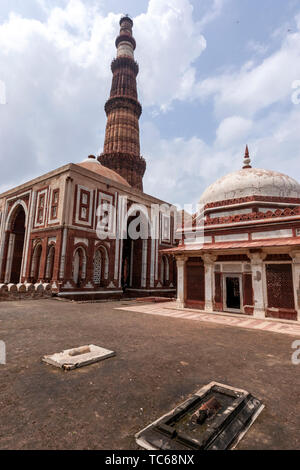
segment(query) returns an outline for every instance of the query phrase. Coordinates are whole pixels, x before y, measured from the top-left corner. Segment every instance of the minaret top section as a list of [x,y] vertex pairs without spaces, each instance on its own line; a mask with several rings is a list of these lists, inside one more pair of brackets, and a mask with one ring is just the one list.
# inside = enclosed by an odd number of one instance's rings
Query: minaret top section
[[120,33],[116,40],[117,53],[117,57],[129,57],[134,60],[134,51],[136,47],[136,42],[132,34],[133,22],[129,16],[123,16],[120,21]]

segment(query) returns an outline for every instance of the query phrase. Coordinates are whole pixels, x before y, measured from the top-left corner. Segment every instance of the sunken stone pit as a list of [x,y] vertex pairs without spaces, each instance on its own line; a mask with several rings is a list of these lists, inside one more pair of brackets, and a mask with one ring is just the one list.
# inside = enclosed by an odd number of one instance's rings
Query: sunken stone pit
[[234,448],[245,434],[263,409],[264,405],[245,390],[236,389],[216,382],[213,382],[201,389],[189,399],[147,427],[136,435],[136,441],[139,446],[148,450],[224,450]]

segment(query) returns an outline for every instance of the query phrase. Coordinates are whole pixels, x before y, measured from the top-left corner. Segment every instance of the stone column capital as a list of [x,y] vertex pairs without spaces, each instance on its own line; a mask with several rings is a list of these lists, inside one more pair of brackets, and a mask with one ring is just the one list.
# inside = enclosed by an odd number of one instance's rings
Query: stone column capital
[[290,257],[291,255],[294,264],[300,264],[300,250],[294,250],[290,252]]
[[206,254],[202,254],[201,256],[205,264],[213,264],[217,259],[217,255],[214,255],[210,253],[204,253]]
[[257,265],[262,264],[266,257],[267,257],[267,253],[259,252],[255,252],[253,253],[249,253],[248,255],[251,261],[252,266],[253,265]]
[[176,260],[177,264],[183,264],[187,261],[188,257],[183,255],[178,255],[177,257],[176,255]]
[[186,294],[186,273],[185,264],[187,259],[188,258],[182,255],[180,255],[176,257],[177,267],[177,307],[180,308],[184,308],[185,304]]

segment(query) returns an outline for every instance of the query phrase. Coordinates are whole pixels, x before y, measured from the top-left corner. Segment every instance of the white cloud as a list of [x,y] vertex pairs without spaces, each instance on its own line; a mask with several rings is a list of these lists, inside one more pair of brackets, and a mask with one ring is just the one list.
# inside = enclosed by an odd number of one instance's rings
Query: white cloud
[[241,167],[242,163],[243,147],[242,141],[232,140],[225,145],[217,141],[210,146],[196,136],[189,139],[177,138],[165,140],[160,134],[159,130],[150,122],[143,124],[142,130],[144,138],[143,145],[146,155],[151,155],[147,162],[147,171],[145,177],[145,191],[150,194],[154,194],[165,200],[183,205],[192,203],[196,204],[205,188],[220,176]]
[[258,55],[265,55],[267,52],[269,48],[269,45],[252,40],[251,39],[248,43],[248,49],[252,52],[256,53]]
[[[300,17],[296,18],[299,30],[285,35],[279,49],[259,62],[249,61],[234,71],[230,70],[197,83],[194,63],[207,45],[200,29],[219,15],[224,1],[214,1],[201,23],[194,22],[192,4],[187,0],[150,0],[147,12],[135,18],[134,34],[137,40],[136,56],[141,70],[138,79],[140,98],[143,106],[154,106],[154,113],[169,109],[176,100],[188,101],[212,98],[218,120],[215,140],[210,144],[196,136],[186,139],[173,138],[165,139],[154,125],[148,122],[142,122],[142,149],[149,165],[145,178],[145,191],[172,202],[188,203],[197,201],[205,187],[220,176],[241,167],[245,143],[249,144],[254,165],[285,172],[300,178],[299,162],[300,152],[299,128],[300,124],[300,106],[291,105],[292,82],[300,77]],[[86,3],[81,0],[65,0],[65,7],[53,7],[49,1],[39,0],[44,6],[46,21],[38,21],[11,14],[7,22],[0,26],[0,79],[6,83],[7,105],[0,105],[0,118],[1,174],[0,191],[71,161],[79,161],[91,153],[100,152],[103,144],[106,119],[103,107],[108,96],[111,82],[110,62],[115,55],[114,40],[118,32],[119,14],[102,15],[98,2]],[[267,108],[274,104],[283,104],[282,108],[272,112]]]
[[[0,156],[2,180],[7,188],[71,161],[79,161],[91,153],[99,153],[103,145],[106,118],[103,107],[109,93],[112,78],[110,64],[116,53],[114,42],[119,29],[120,14],[111,13],[103,15],[98,1],[85,3],[81,0],[66,0],[63,6],[58,7],[44,0],[40,1],[45,17],[44,21],[11,14],[6,22],[0,25],[0,80],[5,81],[7,93],[7,105],[0,107],[0,147],[5,150]],[[194,84],[195,74],[192,63],[201,53],[205,46],[205,41],[193,19],[191,6],[188,0],[150,0],[147,12],[135,18],[134,32],[138,43],[138,59],[140,63],[139,90],[143,105],[156,105],[157,109],[166,109],[174,99],[184,99]]]
[[214,97],[216,111],[219,116],[231,114],[243,114],[249,116],[253,115],[259,111],[277,103],[281,103],[290,99],[292,82],[300,77],[300,21],[298,21],[298,29],[296,33],[286,35],[279,49],[264,59],[261,63],[249,62],[239,69],[232,73],[232,71],[208,78],[201,82],[196,84],[192,95],[202,98]]
[[[192,203],[196,204],[205,188],[222,176],[242,168],[245,145],[248,143],[253,167],[269,169],[288,174],[296,179],[300,180],[300,169],[299,165],[300,153],[300,141],[299,137],[300,119],[299,109],[295,109],[290,113],[285,112],[274,115],[270,115],[258,121],[247,139],[236,132],[232,133],[224,140],[218,138],[210,145],[195,137],[188,139],[173,139],[165,140],[159,134],[158,130],[148,123],[143,126],[143,134],[146,138],[144,142],[145,154],[152,157],[148,159],[145,179],[145,191],[165,200],[183,205]],[[230,122],[230,118],[221,124],[219,130],[226,127]],[[238,117],[233,116],[231,122],[238,121]],[[246,123],[247,130],[252,123]]]
[[218,144],[223,146],[234,141],[239,141],[248,137],[253,124],[252,121],[239,116],[232,116],[223,120],[219,126],[217,130],[217,140]]
[[215,140],[209,145],[197,138],[187,139],[172,139],[167,142],[157,134],[155,147],[149,145],[148,154],[154,155],[156,159],[151,159],[149,167],[150,171],[146,176],[146,191],[155,191],[157,181],[163,181],[158,190],[160,197],[176,202],[187,203],[197,201],[206,187],[224,174],[241,168],[245,144],[249,144],[253,166],[274,170],[288,174],[300,180],[300,141],[299,137],[300,119],[300,105],[292,104],[291,97],[293,92],[292,83],[300,77],[300,15],[297,21],[299,30],[292,34],[286,33],[279,49],[258,63],[250,60],[237,70],[210,77],[200,83],[195,84],[190,90],[190,99],[213,98],[215,113],[219,120]]
[[206,13],[202,18],[200,24],[203,29],[207,24],[211,22],[215,19],[220,15],[227,0],[213,0],[213,2],[210,1],[210,7]]
[[198,138],[194,137],[190,139],[172,139],[166,140],[161,137],[158,130],[148,123],[143,126],[144,144],[146,154],[153,156],[148,161],[148,170],[145,176],[145,190],[173,203],[188,204],[197,202],[205,188],[223,175],[242,168],[245,145],[248,143],[253,166],[278,171],[287,174],[300,181],[300,141],[299,137],[300,119],[300,104],[289,110],[268,114],[254,121],[247,120],[240,116],[232,116],[223,120],[218,128],[215,141],[210,146]]
[[140,75],[139,79],[141,99],[144,105],[155,105],[164,110],[168,108],[174,99],[182,100],[187,98],[195,82],[195,70],[192,64],[199,57],[206,46],[206,42],[201,33],[200,26],[193,19],[193,8],[188,0],[174,0],[170,1],[150,0],[147,12],[135,18],[135,35],[138,43],[137,58],[140,65]]

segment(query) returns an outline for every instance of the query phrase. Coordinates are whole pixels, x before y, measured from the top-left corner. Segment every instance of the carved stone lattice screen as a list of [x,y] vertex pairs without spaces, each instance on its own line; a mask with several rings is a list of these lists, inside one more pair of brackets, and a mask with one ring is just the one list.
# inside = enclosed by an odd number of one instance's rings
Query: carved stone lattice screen
[[268,307],[272,308],[295,309],[294,300],[293,285],[292,272],[292,268],[291,264],[267,264],[266,267],[267,291],[268,299]]

